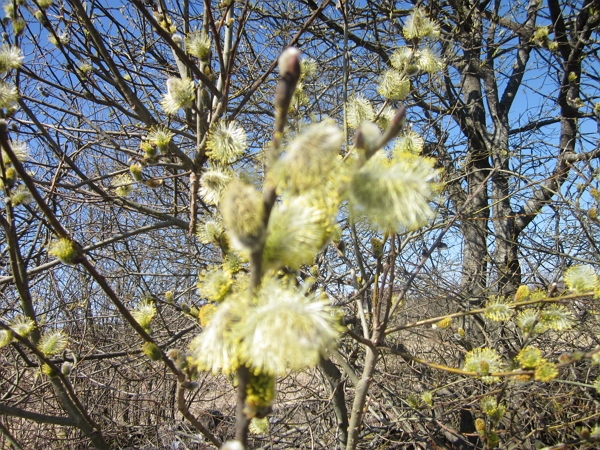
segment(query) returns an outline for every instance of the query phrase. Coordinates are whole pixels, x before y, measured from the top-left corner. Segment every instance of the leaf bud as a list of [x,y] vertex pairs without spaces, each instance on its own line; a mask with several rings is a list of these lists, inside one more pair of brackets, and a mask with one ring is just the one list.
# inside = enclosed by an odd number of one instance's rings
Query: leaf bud
[[228,441],[224,443],[224,444],[221,448],[221,450],[244,450],[244,448],[243,444],[238,441]]
[[432,325],[432,328],[437,329],[444,329],[448,328],[451,324],[452,320],[452,318],[448,317],[442,319],[436,323]]
[[530,296],[530,291],[527,285],[520,285],[515,294],[515,302],[519,302],[524,301]]
[[63,264],[73,264],[77,263],[80,257],[79,251],[77,249],[75,243],[68,238],[64,237],[66,238],[61,238],[50,243],[48,247],[48,253],[53,256],[60,260]]
[[188,390],[193,390],[197,389],[199,385],[198,384],[197,382],[193,382],[187,380],[183,382],[182,381],[181,386]]
[[152,189],[155,189],[163,185],[163,180],[159,179],[149,179],[144,182],[144,185]]
[[282,113],[287,112],[298,81],[301,73],[300,62],[300,51],[293,47],[289,47],[280,54],[278,61],[278,66],[281,79],[277,86],[274,103],[276,110]]
[[279,73],[281,78],[289,77],[292,79],[298,79],[300,75],[301,71],[300,60],[300,51],[293,47],[289,47],[283,51],[279,57],[278,61],[278,65]]
[[359,149],[363,150],[367,159],[369,159],[379,148],[381,134],[378,126],[372,122],[363,122],[356,132],[354,138],[354,145]]
[[484,420],[480,418],[479,418],[475,420],[475,427],[480,436],[485,436],[486,432],[485,434],[486,425]]
[[227,229],[230,233],[233,241],[238,247],[250,249],[251,250],[261,245],[264,240],[264,204],[260,193],[253,187],[238,181],[232,181],[224,193],[222,200],[222,210],[223,220]]
[[140,163],[136,163],[130,166],[130,172],[134,180],[139,182],[143,180],[143,167]]
[[5,169],[5,176],[4,183],[10,188],[14,187],[15,184],[17,179],[17,175],[16,171],[13,167],[9,167]]
[[62,374],[66,376],[70,375],[71,372],[74,365],[70,362],[67,361],[62,364],[61,369]]
[[579,434],[582,439],[586,441],[590,441],[591,436],[590,431],[587,427],[583,427],[579,430]]
[[12,342],[13,336],[13,334],[11,330],[2,329],[4,330],[0,330],[0,349],[8,345]]
[[371,244],[372,252],[375,258],[379,260],[383,257],[383,242],[377,238],[376,239],[375,237],[371,239]]
[[153,361],[159,361],[162,357],[162,353],[158,346],[155,344],[151,342],[145,342],[142,347],[142,351],[147,357]]
[[44,363],[41,367],[41,372],[46,375],[50,377],[55,377],[57,374],[55,370],[48,364]]

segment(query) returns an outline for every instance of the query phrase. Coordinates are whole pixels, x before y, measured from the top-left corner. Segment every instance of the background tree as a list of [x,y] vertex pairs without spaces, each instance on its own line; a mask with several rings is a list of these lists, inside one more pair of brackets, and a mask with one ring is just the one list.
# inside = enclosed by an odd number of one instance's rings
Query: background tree
[[[342,2],[146,2],[56,1],[6,2],[0,95],[3,118],[1,171],[4,190],[1,296],[2,351],[1,438],[18,448],[95,447],[194,444],[198,430],[206,443],[249,439],[248,446],[323,447],[458,445],[467,448],[492,446],[581,445],[597,437],[598,342],[594,271],[579,264],[597,265],[597,34],[600,8],[597,2]],[[214,267],[222,264],[250,274],[258,287],[262,250],[241,263],[231,252],[231,219],[223,231],[219,224],[221,191],[233,176],[269,191],[263,179],[276,158],[267,149],[280,146],[289,153],[307,125],[331,117],[343,131],[339,153],[348,162],[368,146],[369,129],[359,127],[366,119],[389,131],[393,112],[406,106],[407,120],[398,138],[385,147],[389,155],[408,152],[434,158],[446,186],[434,200],[437,215],[419,226],[391,227],[373,210],[342,202],[331,244],[303,266],[287,260],[285,274],[310,293],[322,290],[343,315],[345,331],[337,349],[323,354],[319,368],[279,378],[269,425],[256,421],[256,436],[247,438],[246,382],[251,373],[238,373],[237,394],[228,377],[197,371],[184,357],[191,339],[208,329],[208,312],[224,285],[215,282]],[[289,45],[303,52],[299,83],[284,79],[291,106],[273,105],[278,81],[277,57]],[[215,131],[234,138],[227,154],[216,159]],[[496,349],[499,355],[475,350],[482,347]],[[497,371],[511,376],[488,380]],[[568,289],[570,297],[552,297]]]

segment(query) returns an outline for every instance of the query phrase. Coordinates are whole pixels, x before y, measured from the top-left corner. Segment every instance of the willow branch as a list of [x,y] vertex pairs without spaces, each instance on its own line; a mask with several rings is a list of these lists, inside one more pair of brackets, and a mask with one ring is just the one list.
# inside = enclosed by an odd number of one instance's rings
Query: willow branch
[[40,423],[64,426],[76,426],[76,422],[70,417],[54,416],[29,411],[19,408],[13,407],[0,403],[0,413],[25,419]]

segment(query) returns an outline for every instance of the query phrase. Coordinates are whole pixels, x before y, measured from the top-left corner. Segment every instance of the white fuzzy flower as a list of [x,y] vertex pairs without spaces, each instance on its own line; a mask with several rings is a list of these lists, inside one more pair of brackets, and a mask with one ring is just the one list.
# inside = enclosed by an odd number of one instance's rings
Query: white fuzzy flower
[[391,66],[400,71],[406,70],[407,67],[413,62],[414,52],[411,48],[407,47],[401,47],[396,49],[390,58]]
[[510,306],[506,298],[497,296],[492,296],[489,301],[487,305],[485,310],[485,314],[486,318],[496,322],[503,322],[509,320],[513,314],[513,310]]
[[465,355],[464,371],[473,372],[482,376],[482,381],[486,383],[492,383],[499,379],[488,375],[491,373],[500,371],[501,367],[501,358],[497,351],[489,348],[477,348],[470,351]]
[[31,319],[27,317],[19,315],[10,323],[10,328],[14,333],[19,335],[23,337],[27,337],[31,333],[35,327],[35,322]]
[[283,187],[294,193],[299,193],[322,187],[332,172],[337,162],[337,156],[340,150],[343,138],[342,134],[338,127],[327,121],[307,126],[289,145],[286,150],[286,154],[280,159],[274,169],[273,174]]
[[525,333],[531,333],[540,334],[544,332],[548,329],[545,323],[541,322],[541,313],[537,310],[532,308],[528,308],[521,311],[516,318],[516,323],[519,328]]
[[13,336],[13,332],[10,330],[9,330],[4,329],[0,330],[0,349],[8,345],[12,342]]
[[[22,141],[11,141],[11,148],[18,161],[22,162],[26,161],[28,157],[28,147],[26,143]],[[8,165],[12,163],[7,153],[3,150],[1,150],[0,153],[2,157],[3,164]]]
[[182,79],[173,77],[168,79],[166,84],[167,86],[167,93],[163,98],[161,105],[167,114],[176,114],[180,108],[188,108],[192,106],[195,98],[195,88],[194,81],[188,78]]
[[312,262],[313,258],[326,244],[335,227],[335,215],[322,201],[303,195],[277,205],[274,209],[269,222],[263,258],[265,269],[282,267],[287,266],[296,270],[300,265]]
[[193,32],[188,35],[185,40],[185,44],[186,52],[191,55],[195,56],[203,60],[205,60],[209,57],[210,53],[211,45],[211,41],[209,36],[202,32]]
[[300,77],[302,81],[307,78],[311,78],[315,76],[317,72],[318,68],[318,64],[314,59],[310,58],[305,58],[300,61],[301,75]]
[[428,159],[415,156],[411,158],[403,158],[391,162],[379,151],[368,163],[355,174],[350,184],[348,195],[353,212],[359,216],[363,216],[382,229],[398,229],[401,224],[410,229],[422,226],[427,219],[434,215],[428,203],[434,192],[432,181],[436,178],[438,172],[432,168],[432,162]]
[[576,324],[576,320],[572,313],[563,305],[558,305],[550,305],[541,313],[540,322],[544,324],[547,328],[558,331],[562,331],[570,329]]
[[384,72],[377,90],[379,94],[388,99],[393,100],[403,100],[409,95],[411,86],[409,80],[402,73],[395,69],[389,69]]
[[364,121],[373,121],[375,114],[372,106],[369,100],[365,98],[362,94],[358,94],[349,100],[347,104],[346,115],[347,113],[347,124],[352,129],[357,129]]
[[164,153],[165,153],[174,135],[171,131],[164,127],[157,126],[159,127],[153,127],[147,137],[148,142],[153,145],[157,147]]
[[152,321],[156,313],[156,309],[152,301],[142,301],[135,310],[131,312],[132,316],[141,327],[147,330],[149,329]]
[[417,64],[421,71],[428,73],[433,73],[438,72],[443,69],[443,63],[439,57],[429,49],[426,48],[416,53]]
[[420,154],[424,147],[424,141],[422,137],[417,133],[411,130],[407,132],[403,135],[397,140],[394,149],[394,153],[396,154],[408,153],[417,155]]
[[199,282],[197,285],[200,296],[214,302],[222,302],[230,293],[233,282],[233,279],[230,273],[221,269],[216,266],[213,266],[199,274]]
[[265,233],[264,218],[264,205],[262,196],[253,186],[237,181],[232,181],[227,187],[221,199],[223,221],[233,244],[237,249],[242,251],[255,249],[264,242]]
[[259,293],[262,304],[249,310],[236,329],[242,357],[245,362],[261,373],[276,375],[283,375],[290,370],[295,371],[315,366],[324,352],[335,345],[338,335],[336,319],[326,301],[315,295],[306,296],[303,292],[284,286],[278,281],[270,280],[264,283]]
[[578,265],[569,268],[564,275],[564,279],[567,286],[570,290],[576,293],[583,293],[592,291],[598,288],[599,284],[598,276],[591,265]]
[[379,125],[381,129],[386,129],[392,121],[396,115],[396,111],[388,105],[386,105],[383,110],[379,116],[377,120],[377,124]]
[[215,374],[220,373],[228,374],[234,372],[239,366],[239,361],[236,342],[232,334],[232,328],[240,319],[241,315],[245,309],[245,302],[240,298],[233,296],[228,299],[219,305],[201,334],[192,340],[190,348],[194,361],[200,370],[209,371]]
[[50,8],[54,3],[54,1],[52,0],[38,0],[37,3],[40,8],[44,10]]
[[213,220],[209,220],[204,223],[198,225],[196,234],[201,243],[206,244],[215,243],[219,242],[220,237],[224,231],[222,224]]
[[112,181],[111,184],[115,189],[115,192],[118,196],[125,197],[133,191],[133,181],[129,173],[118,174]]
[[13,152],[17,158],[20,162],[23,162],[27,160],[29,151],[28,144],[25,142],[19,140],[11,142],[11,145]]
[[20,67],[22,63],[23,59],[23,55],[18,47],[4,45],[0,49],[0,73],[6,73],[12,69],[16,69]]
[[57,354],[63,351],[66,347],[68,343],[68,336],[62,331],[53,331],[44,334],[41,338],[38,344],[38,348],[44,355],[49,356]]
[[407,40],[418,39],[425,37],[433,39],[437,38],[440,33],[439,25],[427,17],[425,13],[422,9],[418,7],[414,9],[412,13],[406,21],[402,31],[404,36]]
[[10,200],[13,206],[24,205],[33,202],[33,198],[28,188],[24,185],[20,185],[13,189],[10,196]]
[[11,108],[15,106],[19,98],[18,92],[15,86],[0,81],[0,108]]
[[205,172],[201,177],[199,193],[205,203],[212,204],[218,204],[225,189],[232,179],[232,176],[227,172],[217,169],[213,169]]
[[243,154],[246,149],[246,132],[234,122],[227,124],[221,121],[218,126],[210,132],[206,146],[207,148],[207,155],[213,159],[223,164],[229,164],[234,162]]

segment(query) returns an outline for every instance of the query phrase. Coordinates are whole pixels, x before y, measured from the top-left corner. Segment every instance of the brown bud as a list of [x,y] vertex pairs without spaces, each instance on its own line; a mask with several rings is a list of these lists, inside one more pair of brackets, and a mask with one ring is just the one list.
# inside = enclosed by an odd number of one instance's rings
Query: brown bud
[[278,65],[281,78],[277,86],[275,97],[275,109],[282,114],[287,113],[294,92],[301,73],[300,66],[300,52],[296,48],[290,47],[283,51],[278,60]]
[[281,78],[289,78],[297,81],[300,75],[300,51],[293,47],[289,47],[283,51],[279,57],[278,62],[278,66]]

